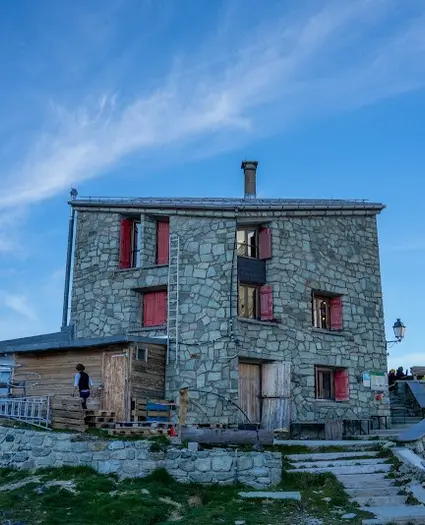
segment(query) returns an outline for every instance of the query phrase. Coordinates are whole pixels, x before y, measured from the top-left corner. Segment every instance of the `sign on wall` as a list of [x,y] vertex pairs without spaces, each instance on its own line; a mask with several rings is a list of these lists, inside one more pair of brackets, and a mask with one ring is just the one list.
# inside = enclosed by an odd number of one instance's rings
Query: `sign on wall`
[[364,372],[362,375],[362,383],[364,387],[369,388],[371,387],[371,377],[369,372]]
[[370,374],[370,381],[371,385],[370,385],[372,390],[382,390],[386,388],[387,386],[387,375],[383,372],[371,371]]

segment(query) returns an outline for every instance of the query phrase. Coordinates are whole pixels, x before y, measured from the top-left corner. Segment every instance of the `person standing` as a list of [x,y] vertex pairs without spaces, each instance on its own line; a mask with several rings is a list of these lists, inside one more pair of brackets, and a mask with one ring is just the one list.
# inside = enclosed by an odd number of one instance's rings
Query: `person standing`
[[87,408],[87,400],[90,396],[90,389],[93,385],[93,382],[90,377],[85,371],[85,368],[83,364],[78,364],[76,367],[77,372],[75,376],[73,396],[75,396],[77,389],[82,400],[82,407],[85,411]]

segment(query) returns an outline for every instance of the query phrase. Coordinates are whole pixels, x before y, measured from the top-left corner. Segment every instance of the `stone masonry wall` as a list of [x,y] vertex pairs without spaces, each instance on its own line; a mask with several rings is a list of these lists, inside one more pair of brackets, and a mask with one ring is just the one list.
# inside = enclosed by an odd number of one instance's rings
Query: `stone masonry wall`
[[[167,370],[167,397],[175,397],[180,387],[189,386],[192,398],[199,406],[191,405],[193,420],[223,423],[241,422],[237,408],[228,401],[238,402],[238,363],[240,359],[288,361],[292,362],[292,422],[315,421],[330,418],[356,419],[389,414],[388,403],[376,402],[373,393],[361,384],[361,374],[367,370],[387,371],[387,366],[376,219],[374,214],[339,214],[325,213],[290,215],[280,212],[234,214],[226,212],[167,212],[170,216],[170,231],[180,235],[180,353],[177,363],[173,355]],[[140,269],[118,270],[119,232],[120,214],[106,210],[78,211],[78,221],[71,311],[78,338],[131,332],[149,336],[164,335],[166,326],[155,329],[143,328],[140,323],[140,291],[151,286],[167,285],[168,266],[157,266],[147,263]],[[272,230],[272,258],[266,262],[267,281],[273,288],[274,316],[280,320],[276,323],[237,319],[237,258],[234,253],[236,223],[240,220],[246,221],[266,222]],[[311,298],[314,290],[337,293],[343,295],[343,332],[332,332],[313,328]],[[346,402],[315,400],[315,365],[349,368],[350,400]],[[151,254],[153,229],[148,227],[142,247],[147,243],[146,253]],[[152,216],[164,214],[165,210],[149,210],[149,217],[138,209],[143,221],[152,222]]]
[[103,474],[117,474],[120,478],[145,477],[157,468],[164,468],[178,481],[184,483],[188,482],[230,484],[239,482],[255,488],[262,488],[281,482],[282,458],[280,453],[268,452],[241,452],[234,450],[216,449],[194,452],[184,449],[170,447],[165,452],[150,452],[150,441],[134,441],[102,440],[98,438],[72,434],[35,431],[4,427],[0,427],[0,466],[33,470],[38,468],[70,466],[89,466]]

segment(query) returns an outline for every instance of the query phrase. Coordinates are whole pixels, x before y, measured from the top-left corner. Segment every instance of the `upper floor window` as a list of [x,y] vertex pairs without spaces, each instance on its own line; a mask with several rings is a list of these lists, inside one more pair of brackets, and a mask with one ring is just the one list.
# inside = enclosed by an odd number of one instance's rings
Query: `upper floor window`
[[342,330],[343,326],[342,313],[342,296],[334,296],[313,292],[313,327],[329,330]]
[[169,221],[163,220],[157,222],[157,227],[156,260],[156,264],[168,264],[169,260]]
[[272,287],[266,285],[261,287],[249,284],[240,283],[238,289],[238,316],[244,318],[266,320],[273,320],[273,304]]
[[119,267],[123,269],[139,267],[140,265],[140,238],[141,226],[140,221],[130,218],[125,218],[121,220],[120,231],[120,242],[119,263]]
[[260,259],[266,259],[271,258],[271,229],[262,227],[240,227],[237,231],[237,252],[238,256]]

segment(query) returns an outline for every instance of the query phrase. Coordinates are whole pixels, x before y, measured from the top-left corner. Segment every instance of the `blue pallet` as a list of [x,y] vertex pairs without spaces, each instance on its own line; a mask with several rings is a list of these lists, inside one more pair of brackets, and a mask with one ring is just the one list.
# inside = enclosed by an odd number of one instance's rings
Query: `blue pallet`
[[170,407],[165,405],[153,403],[148,403],[147,406],[147,411],[170,411]]

